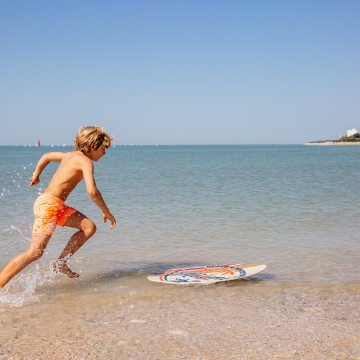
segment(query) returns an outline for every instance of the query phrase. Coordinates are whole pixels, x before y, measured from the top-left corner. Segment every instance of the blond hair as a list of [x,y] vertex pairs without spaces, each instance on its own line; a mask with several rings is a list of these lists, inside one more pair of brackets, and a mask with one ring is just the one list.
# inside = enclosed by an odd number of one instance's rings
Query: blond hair
[[79,129],[74,141],[75,150],[83,152],[88,152],[92,150],[97,150],[104,146],[108,149],[111,145],[111,142],[114,138],[105,132],[104,128],[97,126],[84,126]]

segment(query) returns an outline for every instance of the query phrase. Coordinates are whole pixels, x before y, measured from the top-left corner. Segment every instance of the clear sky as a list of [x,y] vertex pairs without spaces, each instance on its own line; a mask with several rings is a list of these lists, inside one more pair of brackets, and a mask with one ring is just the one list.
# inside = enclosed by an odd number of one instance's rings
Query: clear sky
[[117,136],[116,144],[286,144],[337,138],[351,128],[360,128],[360,0],[97,0],[0,0],[0,118],[1,122],[0,145],[35,144],[39,138],[43,144],[71,144],[78,128],[84,125],[103,125],[108,132]]

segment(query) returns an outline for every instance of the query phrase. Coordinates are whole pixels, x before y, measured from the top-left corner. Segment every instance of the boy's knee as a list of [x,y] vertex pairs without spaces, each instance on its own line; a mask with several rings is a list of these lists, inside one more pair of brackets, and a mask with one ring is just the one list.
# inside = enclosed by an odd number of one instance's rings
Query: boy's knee
[[31,261],[35,261],[41,258],[44,252],[44,250],[45,249],[41,248],[35,246],[32,246],[27,252],[28,259]]
[[87,220],[83,227],[83,230],[86,236],[86,237],[90,237],[95,233],[97,229],[95,223],[88,219]]

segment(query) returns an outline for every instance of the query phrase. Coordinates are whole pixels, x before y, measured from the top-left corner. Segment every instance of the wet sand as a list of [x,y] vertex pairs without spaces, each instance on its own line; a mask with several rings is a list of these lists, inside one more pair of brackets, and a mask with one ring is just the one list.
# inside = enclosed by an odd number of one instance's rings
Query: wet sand
[[182,288],[157,284],[146,287],[141,282],[130,290],[128,286],[133,279],[125,279],[121,288],[104,290],[94,287],[84,292],[77,287],[59,288],[50,294],[40,293],[37,302],[17,308],[0,307],[1,330],[0,359],[182,359],[312,359],[338,359],[351,360],[360,359],[359,283],[322,287],[297,286],[292,287],[268,285],[264,280],[238,281],[208,286]]

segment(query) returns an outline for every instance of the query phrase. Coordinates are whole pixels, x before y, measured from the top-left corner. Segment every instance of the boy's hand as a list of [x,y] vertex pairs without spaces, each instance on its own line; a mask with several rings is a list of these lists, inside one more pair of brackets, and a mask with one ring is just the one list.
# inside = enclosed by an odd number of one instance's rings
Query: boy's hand
[[113,229],[114,228],[116,224],[116,220],[112,214],[110,213],[106,213],[108,214],[103,213],[103,217],[104,223],[108,220],[110,220],[111,223],[110,228],[111,229]]
[[32,176],[30,179],[30,186],[32,186],[38,184],[40,180],[38,176]]

